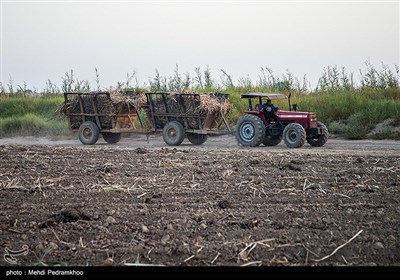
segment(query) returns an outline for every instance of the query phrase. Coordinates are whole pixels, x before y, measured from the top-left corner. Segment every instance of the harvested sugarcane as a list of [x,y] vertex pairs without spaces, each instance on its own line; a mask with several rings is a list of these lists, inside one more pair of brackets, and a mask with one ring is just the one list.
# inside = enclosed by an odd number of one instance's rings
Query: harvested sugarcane
[[[186,136],[191,143],[197,145],[203,144],[207,139],[208,134],[224,135],[232,133],[225,117],[233,108],[228,100],[228,94],[218,93],[182,93],[152,92],[142,93],[118,91],[102,92],[78,93],[64,93],[64,102],[59,111],[63,113],[68,117],[71,130],[78,132],[80,141],[84,144],[91,145],[96,143],[101,133],[107,143],[117,143],[121,138],[121,133],[148,133],[162,132],[165,143],[175,146],[180,145]],[[144,110],[149,126],[147,127],[139,112]],[[226,130],[219,129],[222,124],[226,126]],[[137,129],[137,121],[141,126]]]

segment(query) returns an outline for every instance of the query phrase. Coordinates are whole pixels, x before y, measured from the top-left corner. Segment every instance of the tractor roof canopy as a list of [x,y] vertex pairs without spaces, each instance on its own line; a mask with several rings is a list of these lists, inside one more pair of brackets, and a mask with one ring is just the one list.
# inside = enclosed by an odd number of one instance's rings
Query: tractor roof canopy
[[287,96],[283,94],[271,93],[243,93],[241,96],[242,100],[244,98],[251,99],[249,98],[254,98],[265,97],[272,100],[273,99],[286,99],[287,97]]

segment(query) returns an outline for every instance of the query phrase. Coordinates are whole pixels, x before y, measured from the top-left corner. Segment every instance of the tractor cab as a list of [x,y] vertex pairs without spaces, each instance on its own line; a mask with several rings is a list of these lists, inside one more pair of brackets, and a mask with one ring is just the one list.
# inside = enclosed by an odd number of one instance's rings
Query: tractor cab
[[256,115],[262,120],[265,125],[267,125],[271,123],[275,123],[277,120],[277,115],[278,111],[271,112],[267,112],[262,109],[262,104],[266,104],[267,100],[286,99],[286,95],[282,94],[270,93],[246,93],[241,95],[241,99],[248,99],[248,107],[245,113],[250,114]]
[[286,95],[282,94],[270,93],[246,93],[241,95],[242,100],[243,99],[248,99],[248,108],[247,112],[256,111],[258,111],[258,107],[263,104],[269,99],[271,100],[280,99],[287,99]]

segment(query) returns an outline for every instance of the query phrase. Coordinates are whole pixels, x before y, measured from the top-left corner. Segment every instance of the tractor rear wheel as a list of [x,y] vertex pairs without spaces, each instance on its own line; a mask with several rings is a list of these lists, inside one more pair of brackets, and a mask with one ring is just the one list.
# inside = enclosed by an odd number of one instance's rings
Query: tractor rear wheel
[[289,123],[285,128],[283,132],[283,136],[285,144],[290,148],[298,148],[303,146],[306,140],[306,133],[304,127],[302,126],[298,123]]
[[187,137],[190,142],[194,145],[202,145],[208,138],[209,137],[205,134],[187,133]]
[[163,129],[163,138],[165,143],[171,146],[179,146],[183,141],[185,136],[185,132],[183,127],[182,124],[177,121],[171,121],[166,124]]
[[266,146],[274,146],[278,145],[281,141],[282,140],[282,136],[265,136],[263,141],[262,143]]
[[321,128],[321,134],[312,137],[311,135],[307,136],[307,142],[312,146],[316,147],[320,147],[324,145],[327,142],[328,138],[328,130],[326,126],[321,122],[318,121],[317,126],[317,127]]
[[255,147],[260,145],[263,141],[265,134],[266,129],[264,124],[260,118],[254,115],[247,114],[240,117],[237,123],[236,130],[236,137],[238,141],[242,146],[246,146]]
[[95,144],[98,140],[99,136],[99,129],[97,125],[94,122],[90,121],[86,121],[80,125],[78,135],[79,133],[79,138],[83,145],[91,145]]
[[107,143],[111,144],[118,143],[121,139],[121,133],[116,133],[104,132],[106,133],[102,133],[103,138]]

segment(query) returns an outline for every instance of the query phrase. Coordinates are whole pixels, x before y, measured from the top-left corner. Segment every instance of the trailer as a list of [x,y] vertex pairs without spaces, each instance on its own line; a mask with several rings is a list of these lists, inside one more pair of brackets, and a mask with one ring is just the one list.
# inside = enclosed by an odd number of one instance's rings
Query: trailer
[[[179,93],[153,92],[151,93],[146,93],[147,102],[146,107],[150,121],[151,119],[152,129],[155,132],[162,132],[163,138],[165,143],[172,146],[177,146],[181,144],[186,136],[191,143],[195,145],[201,145],[206,141],[209,135],[222,135],[231,134],[232,132],[226,119],[226,114],[230,111],[230,103],[228,102],[229,94],[219,93],[203,95],[197,93]],[[202,102],[202,98],[208,100]],[[224,129],[220,128],[224,125]]]
[[133,92],[118,92],[118,94],[107,92],[65,92],[64,97],[64,103],[61,110],[68,118],[70,130],[77,133],[82,144],[89,145],[95,144],[101,135],[107,143],[116,143],[120,141],[122,133],[153,134],[161,131],[165,143],[171,146],[179,146],[186,137],[193,145],[201,145],[206,141],[209,135],[218,135],[233,134],[226,119],[226,115],[231,111],[231,105],[228,100],[230,95],[223,93],[206,94],[198,93],[185,93],[151,92],[138,94]]

